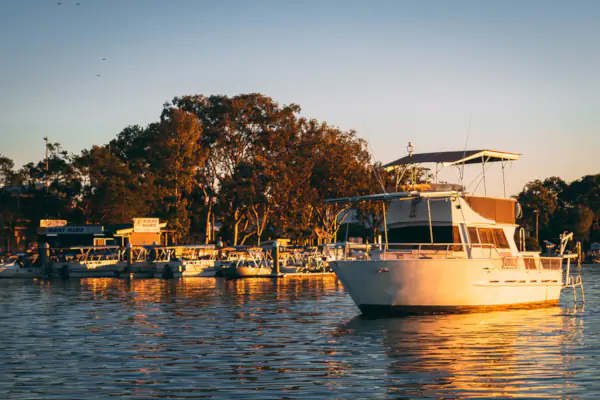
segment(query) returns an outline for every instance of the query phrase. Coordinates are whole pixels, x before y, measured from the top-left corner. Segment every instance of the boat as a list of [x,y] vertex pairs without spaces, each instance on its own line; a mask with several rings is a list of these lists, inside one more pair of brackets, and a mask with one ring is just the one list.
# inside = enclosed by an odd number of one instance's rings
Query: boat
[[327,259],[323,252],[323,250],[317,247],[297,246],[279,246],[279,274],[288,275],[301,275],[320,274],[331,273]]
[[587,260],[594,264],[600,264],[600,243],[596,242],[592,243],[588,252],[586,256]]
[[183,276],[184,265],[182,259],[177,256],[177,248],[173,246],[162,246],[154,245],[145,247],[147,252],[146,255],[145,266],[151,270],[154,269],[154,277],[166,279],[179,278]]
[[114,277],[119,269],[120,257],[120,248],[117,246],[82,246],[76,247],[52,249],[52,253],[50,257],[52,275],[56,275],[64,279],[69,278],[85,278]]
[[182,260],[183,266],[183,277],[215,277],[217,271],[216,264],[217,250],[214,244],[208,244],[204,245],[185,245],[177,247],[177,255]]
[[221,255],[220,257],[216,276],[228,278],[238,278],[262,276],[269,276],[272,272],[272,262],[268,259],[267,254],[261,247],[251,247],[237,246],[233,247],[224,248],[220,250]]
[[18,253],[16,254],[10,254],[0,257],[0,278],[10,278],[14,279],[19,278],[39,278],[44,276],[42,267],[37,253]]
[[[485,167],[492,162],[501,163],[503,173],[508,162],[518,160],[520,154],[488,150],[412,154],[413,147],[409,142],[409,155],[384,166],[402,176],[412,175],[411,181],[400,191],[327,200],[331,204],[344,203],[348,205],[366,201],[383,203],[384,239],[363,254],[330,261],[332,269],[362,313],[368,316],[388,316],[411,313],[437,313],[481,311],[503,309],[557,306],[562,288],[583,288],[581,276],[571,276],[570,262],[576,255],[563,254],[567,243],[572,237],[572,233],[563,235],[558,255],[544,256],[518,247],[514,238],[517,231],[516,219],[519,209],[515,199],[488,197],[485,179]],[[465,165],[482,164],[485,195],[479,196],[467,193],[461,184],[437,183],[437,173],[445,166],[457,166],[461,176]],[[414,171],[425,163],[436,163],[436,181],[431,183],[417,183]],[[563,271],[563,259],[567,260],[566,271]]]

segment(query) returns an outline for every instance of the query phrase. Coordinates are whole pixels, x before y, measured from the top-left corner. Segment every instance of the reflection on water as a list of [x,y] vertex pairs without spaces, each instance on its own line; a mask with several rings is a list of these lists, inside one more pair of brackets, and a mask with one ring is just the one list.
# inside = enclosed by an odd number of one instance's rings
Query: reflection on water
[[542,309],[456,315],[411,317],[396,319],[368,320],[358,317],[339,327],[338,335],[349,337],[362,341],[370,337],[379,342],[382,348],[382,365],[385,370],[388,393],[447,397],[455,394],[477,396],[513,396],[523,392],[526,386],[527,397],[540,396],[546,394],[554,398],[560,389],[569,390],[564,371],[576,371],[575,357],[569,355],[569,349],[583,345],[583,319],[564,314],[560,307]]
[[0,336],[0,398],[65,398],[78,399],[91,396],[133,398],[288,398],[515,397],[600,397],[596,368],[600,339],[594,275],[600,275],[593,267],[584,267],[587,303],[585,311],[572,309],[567,291],[558,308],[458,315],[426,316],[373,320],[357,317],[358,311],[334,277],[237,280],[194,278],[176,281],[97,279],[63,282],[42,282],[0,281]]

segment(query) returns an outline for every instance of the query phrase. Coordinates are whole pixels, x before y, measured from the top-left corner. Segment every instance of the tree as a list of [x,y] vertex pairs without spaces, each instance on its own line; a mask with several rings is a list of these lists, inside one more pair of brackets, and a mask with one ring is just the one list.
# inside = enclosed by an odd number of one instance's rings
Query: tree
[[0,154],[0,187],[5,186],[11,186],[15,184],[15,178],[16,174],[13,169],[14,167],[14,162],[10,159]]
[[205,159],[205,152],[200,146],[200,140],[202,133],[202,127],[199,121],[194,115],[179,108],[172,108],[167,106],[163,112],[161,123],[156,136],[152,138],[152,145],[149,149],[148,153],[155,178],[154,183],[160,187],[163,191],[161,204],[165,218],[169,220],[176,233],[176,240],[188,239],[190,227],[189,207],[190,203],[189,199],[196,183],[195,178]]
[[516,196],[523,209],[523,215],[522,220],[530,231],[534,231],[536,227],[536,211],[538,220],[540,237],[551,238],[557,238],[564,229],[564,225],[566,216],[566,205],[563,197],[563,193],[567,186],[566,182],[557,177],[550,177],[543,181],[537,180],[527,183],[522,191]]
[[90,150],[83,151],[82,155],[77,159],[76,163],[82,175],[86,177],[86,184],[83,190],[83,197],[79,204],[86,218],[86,222],[115,224],[124,223],[130,223],[133,218],[149,214],[149,194],[148,187],[139,181],[136,174],[132,172],[128,165],[110,151],[108,147],[101,147],[95,146]]

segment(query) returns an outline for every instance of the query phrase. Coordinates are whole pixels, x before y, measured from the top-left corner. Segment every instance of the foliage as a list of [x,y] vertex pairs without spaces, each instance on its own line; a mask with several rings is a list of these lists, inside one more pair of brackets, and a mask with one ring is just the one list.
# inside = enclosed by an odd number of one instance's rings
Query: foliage
[[[427,182],[429,173],[426,169],[413,169],[404,174],[383,171],[372,160],[365,141],[352,130],[346,131],[316,120],[303,117],[297,104],[282,105],[259,92],[233,96],[217,95],[213,96],[195,95],[177,97],[164,105],[158,121],[145,126],[127,126],[108,144],[84,150],[79,155],[70,155],[57,143],[48,143],[48,159],[31,162],[16,171],[13,161],[0,155],[0,184],[17,192],[1,191],[0,222],[4,226],[26,225],[33,234],[41,218],[66,218],[72,223],[130,223],[134,217],[158,217],[176,231],[178,241],[215,242],[220,239],[235,244],[260,243],[265,239],[283,237],[302,240],[320,237],[335,240],[348,213],[347,206],[326,204],[325,199],[404,189],[413,178],[419,183]],[[524,209],[523,222],[531,233],[535,230],[537,215],[540,239],[555,239],[566,229],[572,229],[579,240],[590,241],[599,236],[598,221],[600,210],[600,175],[590,175],[569,184],[556,177],[529,182],[517,197]],[[368,235],[370,240],[382,232],[381,204],[359,204],[352,215],[364,224],[353,227],[352,231]],[[212,235],[217,225],[219,229],[218,236]]]
[[524,188],[516,197],[523,209],[523,216],[520,222],[534,235],[536,230],[536,218],[540,241],[544,239],[557,241],[561,233],[567,230],[572,231],[576,240],[588,244],[597,236],[598,226],[597,222],[600,215],[600,174],[584,176],[579,180],[568,183],[557,177],[551,177],[544,180],[535,180],[526,184]]

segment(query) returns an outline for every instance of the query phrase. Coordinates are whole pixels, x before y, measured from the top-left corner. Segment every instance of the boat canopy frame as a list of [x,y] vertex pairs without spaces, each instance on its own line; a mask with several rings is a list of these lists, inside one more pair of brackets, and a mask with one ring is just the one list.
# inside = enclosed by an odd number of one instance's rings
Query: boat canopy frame
[[[399,181],[407,170],[412,167],[414,171],[422,164],[432,163],[436,165],[435,170],[435,183],[438,183],[438,174],[444,167],[453,166],[458,167],[460,179],[460,184],[464,186],[464,166],[468,164],[482,164],[482,178],[474,191],[476,191],[482,180],[484,184],[484,192],[487,196],[487,188],[485,171],[487,163],[496,162],[501,162],[504,196],[506,198],[505,166],[510,162],[518,160],[521,154],[488,149],[440,152],[412,154],[412,146],[409,142],[409,155],[383,165],[382,168],[387,171],[393,171],[404,167],[404,172],[396,179]],[[416,185],[415,181],[412,185]]]

